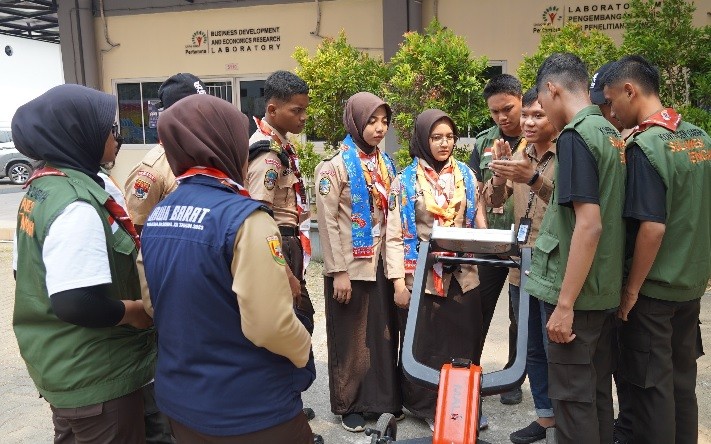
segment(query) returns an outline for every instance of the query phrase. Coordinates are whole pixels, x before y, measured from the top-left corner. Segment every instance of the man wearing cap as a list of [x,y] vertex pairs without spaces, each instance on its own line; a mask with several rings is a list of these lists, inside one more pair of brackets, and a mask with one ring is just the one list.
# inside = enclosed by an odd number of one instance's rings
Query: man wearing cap
[[[628,393],[628,385],[616,368],[613,372],[618,399],[619,408],[617,417],[614,422],[613,440],[613,444],[626,444],[631,442],[632,434],[632,409],[631,400]],[[589,93],[590,99],[593,104],[598,106],[603,116],[609,122],[619,131],[624,139],[633,131],[630,129],[625,129],[620,121],[612,115],[610,103],[604,97],[605,76],[615,62],[608,62],[602,66],[593,74],[589,89]],[[619,359],[619,347],[618,345],[620,322],[615,323],[613,346],[615,350],[614,357]]]
[[[177,187],[177,182],[167,162],[163,145],[159,143],[146,154],[140,163],[136,165],[129,175],[125,185],[125,193],[128,212],[139,234],[147,218],[155,206]],[[179,73],[167,79],[159,88],[158,95],[161,102],[158,106],[163,110],[167,109],[180,99],[193,94],[206,94],[205,85],[199,78],[189,73]]]
[[[128,213],[134,224],[139,235],[146,220],[156,205],[177,188],[176,178],[172,172],[166,158],[164,147],[159,143],[148,152],[141,161],[130,173],[125,185],[125,197]],[[206,94],[204,83],[191,73],[178,73],[165,81],[159,88],[158,95],[160,100],[159,109],[165,110],[181,99],[194,94]],[[170,426],[166,418],[158,409],[155,401],[154,388],[152,382],[143,389],[146,426],[146,443],[172,443]],[[146,311],[152,318],[153,314],[143,268],[142,257],[139,253],[138,260],[138,266],[143,302]]]

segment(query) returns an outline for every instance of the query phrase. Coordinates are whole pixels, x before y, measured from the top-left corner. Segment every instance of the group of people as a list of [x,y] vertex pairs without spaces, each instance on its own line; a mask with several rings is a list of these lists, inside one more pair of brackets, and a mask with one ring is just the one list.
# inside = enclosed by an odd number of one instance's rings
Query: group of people
[[[388,412],[403,420],[403,408],[434,427],[436,393],[405,378],[400,357],[420,241],[428,240],[433,227],[507,228],[516,223],[521,245],[534,250],[524,294],[531,298],[526,366],[538,420],[510,434],[514,444],[542,440],[553,426],[559,443],[696,442],[698,418],[695,390],[697,357],[702,354],[698,323],[701,297],[711,273],[711,235],[711,208],[703,196],[711,191],[711,137],[659,102],[659,73],[642,57],[628,56],[604,66],[590,82],[584,62],[570,53],[555,53],[540,66],[535,87],[523,94],[519,80],[505,73],[489,80],[483,94],[496,125],[479,134],[468,165],[452,157],[459,134],[456,122],[442,110],[426,109],[416,117],[409,147],[412,163],[400,171],[380,147],[393,117],[390,105],[368,91],[349,97],[342,116],[346,135],[335,154],[315,170],[316,206],[322,252],[331,409],[347,431],[363,431],[367,417]],[[32,176],[18,213],[14,329],[31,378],[54,412],[55,442],[165,442],[255,443],[317,443],[304,414],[301,395],[316,378],[311,342],[315,311],[306,288],[300,226],[310,219],[310,207],[296,152],[287,135],[303,131],[309,99],[309,86],[295,74],[278,70],[265,81],[265,113],[250,136],[248,118],[229,102],[207,95],[200,79],[187,73],[173,76],[160,87],[159,142],[132,171],[125,186],[126,209],[99,173],[102,164],[114,160],[121,144],[113,96],[76,85],[58,86],[20,108],[13,119],[13,135],[19,151],[47,163]],[[420,303],[415,357],[435,369],[457,357],[479,362],[499,294],[509,278],[510,365],[513,361],[521,280],[519,271],[496,267],[436,264],[426,272],[426,289]],[[614,371],[620,403],[618,421],[614,420],[610,379]],[[501,395],[502,404],[521,402],[521,388]]]

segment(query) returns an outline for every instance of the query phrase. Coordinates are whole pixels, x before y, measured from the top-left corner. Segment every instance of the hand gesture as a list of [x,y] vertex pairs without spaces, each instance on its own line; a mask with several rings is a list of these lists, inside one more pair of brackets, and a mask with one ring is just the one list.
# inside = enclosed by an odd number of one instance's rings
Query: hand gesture
[[394,280],[394,287],[395,291],[394,296],[394,301],[396,305],[400,308],[407,309],[411,298],[411,293],[406,287],[404,278]]
[[626,287],[622,289],[620,306],[617,313],[617,316],[624,321],[628,321],[628,315],[629,313],[636,303],[638,299],[638,293],[632,293]]
[[528,183],[536,171],[531,162],[525,159],[520,159],[518,160],[495,160],[490,163],[489,167],[498,177],[512,181],[516,183]]
[[576,336],[572,331],[572,327],[574,316],[573,308],[563,308],[559,305],[557,305],[552,314],[546,326],[550,340],[557,343],[568,343],[574,340]]
[[350,278],[347,272],[340,272],[335,274],[334,279],[334,289],[333,298],[337,300],[339,303],[343,303],[348,304],[351,298],[352,291]]
[[512,150],[509,143],[503,139],[494,140],[494,144],[492,148],[492,160],[509,160],[512,156]]

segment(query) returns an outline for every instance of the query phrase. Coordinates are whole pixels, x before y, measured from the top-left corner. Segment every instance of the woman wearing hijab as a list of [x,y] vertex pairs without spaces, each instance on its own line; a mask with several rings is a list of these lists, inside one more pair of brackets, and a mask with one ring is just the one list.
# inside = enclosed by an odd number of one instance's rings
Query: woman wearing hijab
[[[429,240],[433,226],[474,228],[483,225],[483,216],[476,213],[476,183],[474,175],[467,165],[454,159],[452,155],[457,136],[457,129],[452,119],[441,110],[429,109],[417,116],[414,132],[410,142],[410,152],[413,162],[400,173],[394,181],[388,201],[390,213],[387,229],[387,261],[388,275],[393,281],[400,320],[400,334],[403,339],[417,256],[417,243]],[[431,367],[438,368],[453,358],[467,358],[478,364],[481,356],[482,314],[477,287],[479,283],[476,265],[462,265],[455,268],[435,264],[432,270],[428,272],[427,283],[420,310],[415,355],[418,360]],[[401,380],[403,404],[413,414],[426,420],[432,429],[438,393],[412,383],[403,376]]]
[[360,92],[349,98],[344,109],[344,125],[348,133],[335,157],[321,163],[316,169],[318,192],[316,198],[320,242],[324,259],[324,283],[331,410],[342,417],[342,425],[347,431],[356,432],[364,430],[366,413],[394,412],[398,418],[402,418],[397,361],[398,334],[396,309],[393,303],[393,287],[384,274],[384,237],[388,213],[387,197],[394,174],[394,165],[389,157],[377,148],[387,132],[391,116],[390,106],[372,93]]
[[113,96],[78,85],[60,85],[19,108],[13,118],[12,130],[17,149],[26,156],[46,162],[28,181],[29,188],[21,203],[18,214],[15,306],[13,324],[20,351],[38,391],[51,405],[55,430],[55,442],[145,443],[142,387],[154,377],[155,349],[151,321],[143,309],[135,259],[139,243],[134,227],[123,210],[106,191],[98,174],[100,163],[114,160],[121,142],[115,124],[116,102]]
[[193,95],[179,101],[162,114],[158,123],[158,134],[164,146],[168,162],[181,186],[158,204],[147,219],[142,232],[142,253],[158,337],[159,356],[155,381],[155,395],[160,410],[168,415],[176,440],[187,443],[313,443],[312,433],[302,409],[301,392],[307,389],[315,378],[314,362],[310,355],[311,337],[294,313],[278,227],[262,204],[250,198],[243,186],[247,171],[248,147],[248,118],[230,103],[209,95]]

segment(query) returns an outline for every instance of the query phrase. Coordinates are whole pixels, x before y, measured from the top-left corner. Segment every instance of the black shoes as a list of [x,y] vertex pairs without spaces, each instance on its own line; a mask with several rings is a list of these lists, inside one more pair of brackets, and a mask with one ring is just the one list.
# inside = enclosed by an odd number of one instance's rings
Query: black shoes
[[500,403],[507,405],[513,405],[518,404],[522,402],[522,389],[519,387],[511,390],[500,395]]
[[546,428],[540,425],[537,421],[534,421],[526,427],[516,431],[510,434],[510,439],[512,443],[519,444],[527,444],[535,442],[546,438]]
[[360,432],[364,431],[366,422],[364,417],[362,413],[352,413],[342,416],[341,423],[344,429],[350,432]]

